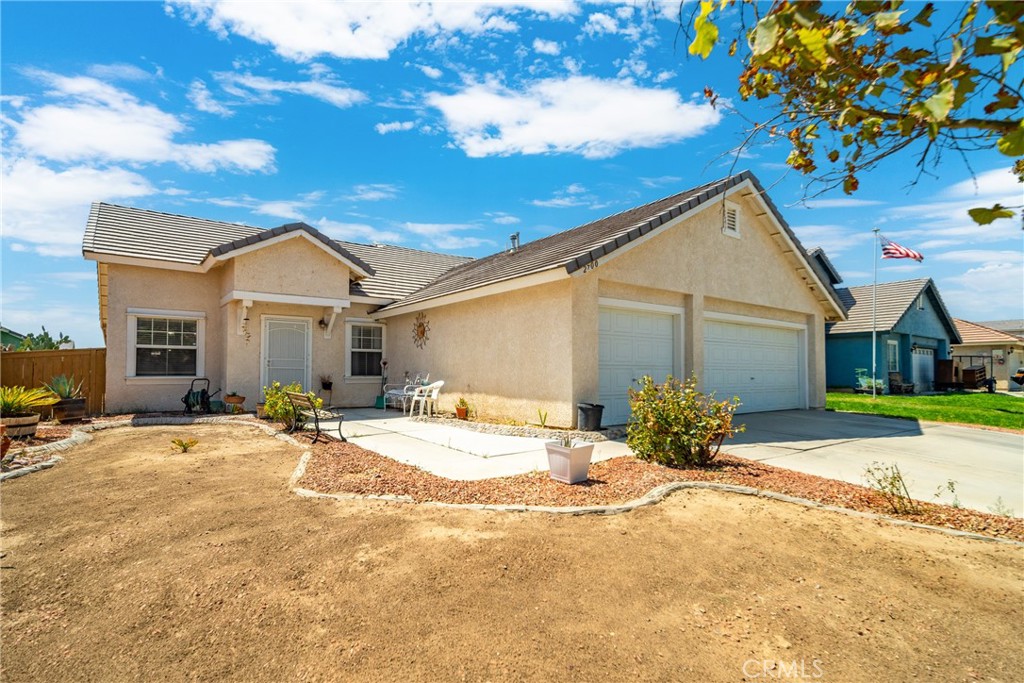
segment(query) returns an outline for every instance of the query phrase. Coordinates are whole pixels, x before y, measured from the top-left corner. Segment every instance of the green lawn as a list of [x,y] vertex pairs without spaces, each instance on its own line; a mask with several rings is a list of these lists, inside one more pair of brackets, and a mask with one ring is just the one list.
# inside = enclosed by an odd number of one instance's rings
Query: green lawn
[[828,393],[826,407],[831,410],[882,415],[923,420],[999,427],[1024,430],[1024,398],[999,394],[977,393],[956,393],[928,396],[880,396],[873,398],[869,395],[838,393]]

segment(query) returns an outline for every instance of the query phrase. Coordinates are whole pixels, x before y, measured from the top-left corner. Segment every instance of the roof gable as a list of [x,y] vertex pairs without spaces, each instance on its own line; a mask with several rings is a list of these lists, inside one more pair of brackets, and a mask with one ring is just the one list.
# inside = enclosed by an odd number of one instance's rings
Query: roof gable
[[288,239],[304,238],[345,264],[358,276],[364,278],[375,274],[372,268],[338,243],[331,240],[321,232],[305,223],[298,222],[267,230],[262,230],[220,245],[210,250],[203,263],[214,262],[232,258],[251,251],[267,247]]
[[840,317],[845,315],[844,309],[830,282],[811,264],[805,251],[755,176],[748,171],[740,173],[525,244],[516,249],[479,259],[454,268],[413,294],[387,307],[386,312],[396,311],[431,300],[550,271],[562,270],[565,276],[582,270],[599,259],[611,257],[627,246],[631,246],[667,225],[674,225],[683,217],[723,198],[729,193],[748,187],[777,225],[782,239],[792,244],[795,258],[804,264],[806,270],[826,299]]
[[1010,344],[1024,344],[1024,338],[980,324],[960,319],[953,319],[962,340],[961,344],[991,344],[995,345]]
[[[833,324],[827,334],[846,334],[870,332],[874,330],[881,332],[889,331],[895,328],[905,316],[919,295],[925,293],[933,303],[937,315],[950,337],[951,343],[957,343],[960,338],[956,327],[933,281],[929,278],[909,280],[847,288],[841,288],[836,291],[847,309],[847,320]],[[876,298],[873,316],[872,298]]]

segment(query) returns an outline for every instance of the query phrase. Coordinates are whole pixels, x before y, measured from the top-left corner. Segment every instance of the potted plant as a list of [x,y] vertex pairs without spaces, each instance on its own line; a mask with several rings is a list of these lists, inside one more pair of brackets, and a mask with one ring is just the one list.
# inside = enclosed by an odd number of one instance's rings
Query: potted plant
[[468,420],[469,405],[464,397],[460,397],[455,405],[456,417],[461,420]]
[[59,399],[48,390],[43,388],[27,389],[21,385],[13,387],[0,387],[0,424],[6,425],[8,435],[12,437],[34,436],[40,419],[40,414],[36,409],[54,405]]
[[65,375],[61,375],[52,378],[51,382],[43,386],[60,399],[52,407],[52,416],[54,420],[61,422],[76,421],[84,418],[86,413],[86,398],[81,395],[81,390],[84,380],[76,385],[74,375],[69,378]]
[[558,440],[546,442],[545,446],[547,453],[551,478],[564,483],[573,484],[583,482],[588,479],[589,466],[591,459],[594,444],[589,442],[574,442],[571,436],[567,435]]
[[320,378],[322,389],[325,391],[331,391],[333,386],[332,376],[330,374],[326,375],[321,375]]
[[242,407],[246,398],[245,396],[241,395],[233,391],[225,395],[224,399],[225,403],[231,405],[233,412],[240,412],[244,409]]

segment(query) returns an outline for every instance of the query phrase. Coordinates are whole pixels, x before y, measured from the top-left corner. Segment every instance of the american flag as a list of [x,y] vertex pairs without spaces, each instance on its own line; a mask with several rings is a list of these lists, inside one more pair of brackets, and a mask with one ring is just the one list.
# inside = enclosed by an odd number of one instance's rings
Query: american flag
[[897,259],[902,258],[910,258],[920,262],[924,260],[924,256],[919,252],[909,249],[889,240],[883,236],[879,235],[882,247],[882,258],[885,259],[893,258]]

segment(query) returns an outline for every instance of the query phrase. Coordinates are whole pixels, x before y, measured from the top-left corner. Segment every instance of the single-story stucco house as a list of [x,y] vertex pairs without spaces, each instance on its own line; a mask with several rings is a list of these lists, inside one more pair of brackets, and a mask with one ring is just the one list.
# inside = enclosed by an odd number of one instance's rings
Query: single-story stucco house
[[724,397],[738,394],[746,411],[825,406],[825,325],[846,319],[845,308],[818,264],[810,259],[754,175],[744,172],[477,260],[396,247],[335,241],[302,223],[266,229],[97,203],[92,208],[84,240],[84,257],[97,262],[101,321],[107,345],[107,406],[110,411],[177,409],[192,377],[207,376],[215,388],[247,395],[249,407],[271,381],[294,381],[319,390],[319,375],[333,375],[332,403],[342,406],[372,406],[381,386],[381,360],[386,358],[391,382],[422,371],[446,382],[439,406],[448,409],[462,395],[482,414],[534,421],[543,410],[551,425],[574,425],[578,401],[604,404],[604,424],[625,423],[629,414],[627,391],[644,373],[656,377],[697,375],[703,388]]
[[958,361],[961,367],[982,366],[986,367],[986,376],[995,378],[997,389],[1020,391],[1022,387],[1009,379],[1019,369],[1024,367],[1024,338],[977,323],[959,319],[954,319],[962,341],[951,348],[954,360]]
[[[933,390],[937,360],[949,360],[951,345],[961,342],[959,334],[934,282],[929,278],[918,279],[878,284],[874,328],[876,333],[877,377],[887,386],[890,372],[899,372],[904,382],[913,384],[916,392]],[[844,388],[857,386],[857,369],[866,369],[870,377],[872,357],[873,285],[837,289],[837,291],[847,310],[848,319],[826,326],[827,383],[829,387]]]

